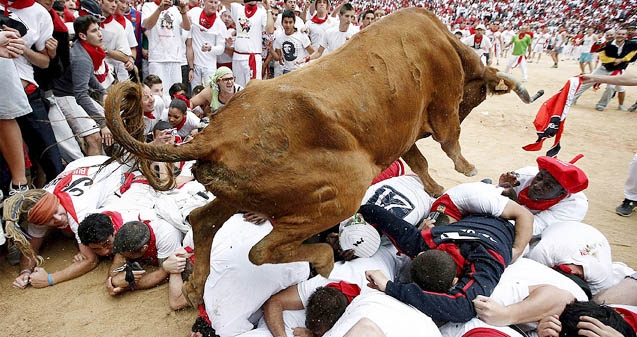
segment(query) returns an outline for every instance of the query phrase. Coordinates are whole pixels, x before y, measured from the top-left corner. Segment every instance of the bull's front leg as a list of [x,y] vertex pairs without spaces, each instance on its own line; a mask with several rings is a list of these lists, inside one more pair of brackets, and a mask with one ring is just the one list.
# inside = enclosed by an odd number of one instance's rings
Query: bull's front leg
[[438,184],[430,175],[428,171],[428,163],[426,159],[422,154],[415,143],[402,157],[409,166],[421,179],[424,185],[425,191],[432,196],[435,197],[441,196],[445,188]]
[[225,201],[220,198],[216,198],[211,202],[206,205],[191,211],[189,218],[190,223],[192,227],[196,258],[193,272],[183,286],[182,291],[187,301],[194,307],[202,302],[203,292],[205,282],[210,270],[210,254],[212,242],[216,233],[227,220],[239,210],[230,203]]
[[286,263],[302,261],[309,261],[318,273],[327,278],[333,269],[334,261],[333,251],[330,245],[325,243],[309,244],[302,244],[303,240],[308,236],[308,224],[292,224],[276,223],[273,230],[253,247],[250,251],[249,256],[250,261],[256,265],[261,265],[265,263]]
[[443,150],[447,155],[454,163],[454,167],[456,171],[465,175],[469,177],[477,175],[477,170],[474,165],[469,163],[464,157],[461,152],[461,148],[459,142],[457,138],[444,142],[440,142],[441,146]]

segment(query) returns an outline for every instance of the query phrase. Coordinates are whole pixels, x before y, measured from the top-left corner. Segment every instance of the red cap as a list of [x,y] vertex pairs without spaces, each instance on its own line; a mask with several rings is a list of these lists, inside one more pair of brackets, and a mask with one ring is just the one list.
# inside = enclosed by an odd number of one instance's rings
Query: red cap
[[465,333],[462,337],[499,337],[497,336],[506,337],[510,337],[509,335],[501,331],[492,328],[480,327],[479,328],[475,328]]
[[547,156],[542,156],[537,158],[538,167],[540,170],[545,169],[561,184],[564,189],[570,193],[576,193],[588,188],[588,179],[585,173],[579,168],[572,164],[582,157],[584,156],[580,154],[568,163],[555,158]]

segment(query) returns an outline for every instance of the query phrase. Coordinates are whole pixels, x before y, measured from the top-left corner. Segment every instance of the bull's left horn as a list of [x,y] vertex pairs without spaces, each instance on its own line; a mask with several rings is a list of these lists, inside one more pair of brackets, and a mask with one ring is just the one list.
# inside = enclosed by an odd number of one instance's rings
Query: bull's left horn
[[516,87],[513,90],[520,98],[523,102],[529,104],[536,100],[544,94],[543,90],[538,91],[532,98],[522,83],[515,78],[509,74],[501,72],[497,72],[497,77],[505,78],[515,83]]

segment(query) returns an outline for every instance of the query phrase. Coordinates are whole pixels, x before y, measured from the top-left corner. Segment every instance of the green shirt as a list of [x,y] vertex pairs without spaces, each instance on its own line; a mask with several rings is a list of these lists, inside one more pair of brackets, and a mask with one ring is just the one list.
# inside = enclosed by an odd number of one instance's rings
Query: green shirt
[[528,47],[531,43],[532,39],[529,35],[525,35],[523,39],[519,39],[519,35],[515,35],[512,39],[511,41],[513,44],[514,48],[512,54],[513,55],[518,56],[522,55],[526,55]]

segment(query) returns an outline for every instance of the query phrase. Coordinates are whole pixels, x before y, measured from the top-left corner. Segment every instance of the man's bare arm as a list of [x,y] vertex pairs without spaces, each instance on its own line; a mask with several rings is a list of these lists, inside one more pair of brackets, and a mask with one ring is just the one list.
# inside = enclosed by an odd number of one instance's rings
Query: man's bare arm
[[515,239],[513,245],[513,254],[511,262],[514,262],[523,252],[526,246],[529,242],[532,236],[533,230],[534,216],[527,209],[513,201],[509,200],[506,205],[505,208],[500,217],[507,220],[515,220]]
[[274,337],[286,336],[285,325],[283,318],[283,310],[299,310],[304,309],[302,301],[298,294],[298,286],[294,285],[274,295],[265,303],[263,308],[265,321],[268,328]]

